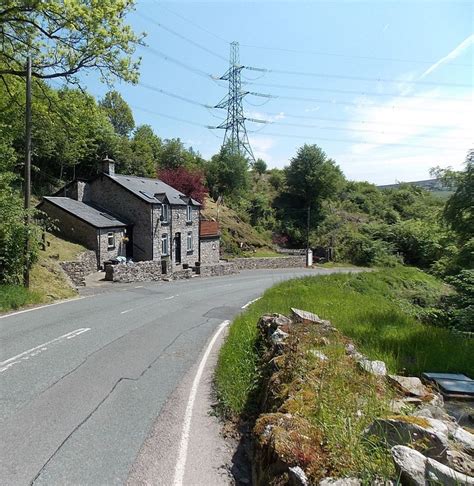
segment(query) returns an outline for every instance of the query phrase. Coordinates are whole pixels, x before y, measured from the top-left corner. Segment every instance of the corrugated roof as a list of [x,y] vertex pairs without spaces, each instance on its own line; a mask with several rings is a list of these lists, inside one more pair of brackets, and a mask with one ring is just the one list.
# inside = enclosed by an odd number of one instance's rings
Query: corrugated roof
[[165,194],[170,204],[175,205],[187,205],[189,199],[193,205],[200,206],[200,203],[194,200],[189,198],[184,194],[158,179],[144,178],[126,175],[120,175],[116,174],[113,176],[106,174],[109,177],[132,192],[143,200],[152,203],[161,203],[159,195]]
[[203,237],[219,236],[220,235],[219,228],[219,223],[215,221],[211,221],[203,220],[200,223],[200,236]]
[[66,197],[43,197],[43,199],[57,206],[65,211],[97,228],[122,227],[128,224],[119,220],[105,211],[93,207],[80,201]]

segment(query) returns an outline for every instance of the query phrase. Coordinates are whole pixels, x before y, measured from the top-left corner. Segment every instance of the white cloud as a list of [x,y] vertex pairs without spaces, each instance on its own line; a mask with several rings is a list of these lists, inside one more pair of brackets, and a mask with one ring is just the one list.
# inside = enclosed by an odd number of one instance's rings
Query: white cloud
[[472,34],[462,42],[454,49],[450,53],[439,60],[431,66],[424,72],[420,75],[419,79],[422,79],[437,69],[444,64],[459,57],[463,52],[474,44],[474,34]]
[[471,92],[465,92],[460,99],[441,97],[438,89],[416,93],[424,98],[404,97],[393,98],[386,102],[368,106],[360,106],[348,111],[350,122],[345,126],[353,131],[347,136],[355,141],[350,149],[335,156],[348,177],[360,180],[365,179],[380,183],[389,183],[398,180],[415,180],[429,177],[429,169],[436,165],[461,167],[468,149],[474,145],[474,102]]
[[249,141],[256,159],[260,158],[264,160],[269,166],[274,165],[275,162],[272,155],[271,155],[270,151],[275,145],[276,141],[274,138],[265,136],[257,136],[249,136]]

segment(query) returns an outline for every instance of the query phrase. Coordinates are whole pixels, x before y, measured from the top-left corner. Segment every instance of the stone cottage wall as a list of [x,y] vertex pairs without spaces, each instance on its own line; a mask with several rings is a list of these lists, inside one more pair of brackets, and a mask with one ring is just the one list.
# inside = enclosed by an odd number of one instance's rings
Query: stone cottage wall
[[54,232],[60,237],[83,245],[90,250],[97,250],[98,244],[97,234],[98,230],[94,227],[77,218],[46,200],[44,200],[40,210],[44,211],[52,221],[55,227]]
[[219,264],[220,256],[220,236],[214,237],[201,237],[200,244],[200,259],[201,265],[214,265]]
[[[124,241],[123,243],[123,238],[125,234],[124,228],[104,228],[99,231],[99,250],[100,252],[98,256],[100,266],[103,262],[117,257],[118,256],[126,256],[126,249]],[[115,232],[115,248],[111,249],[108,249],[108,232]]]
[[104,175],[90,182],[89,200],[106,209],[127,221],[133,224],[133,256],[134,260],[150,260],[153,258],[152,251],[152,210],[151,205],[145,202],[125,189],[105,175]]

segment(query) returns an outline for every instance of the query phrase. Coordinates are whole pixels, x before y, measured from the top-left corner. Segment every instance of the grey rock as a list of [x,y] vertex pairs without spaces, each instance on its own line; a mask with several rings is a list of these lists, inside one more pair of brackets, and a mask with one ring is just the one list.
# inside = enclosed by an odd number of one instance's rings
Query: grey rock
[[321,361],[323,361],[323,362],[328,360],[328,358],[322,351],[312,349],[308,351],[310,354],[317,358]]
[[278,345],[282,343],[288,338],[289,334],[285,332],[278,328],[271,334],[270,338],[271,342],[275,345]]
[[414,397],[406,397],[404,398],[391,400],[389,406],[392,413],[398,414],[412,410],[414,408],[419,406],[423,404],[422,400],[418,398]]
[[469,432],[461,427],[456,425],[450,434],[450,438],[451,438],[456,442],[467,452],[474,455],[474,435]]
[[377,360],[373,361],[366,359],[361,359],[358,363],[361,369],[375,376],[385,376],[387,373],[385,362]]
[[458,486],[463,485],[470,486],[474,486],[474,477],[458,472],[447,466],[429,458],[426,460],[425,477],[428,482],[433,482],[436,484],[441,484],[445,486]]
[[[432,405],[428,404],[423,406],[413,413],[414,416],[437,419],[438,420],[442,420],[446,422],[455,422],[454,418],[447,414],[444,408],[440,407],[436,405]],[[420,399],[420,405],[422,403]]]
[[425,478],[425,472],[426,458],[419,452],[406,446],[399,445],[392,447],[391,452],[397,473],[403,485],[412,486],[425,486],[426,483]]
[[367,435],[374,435],[379,437],[390,447],[401,445],[407,446],[415,442],[423,443],[425,447],[424,454],[429,457],[439,460],[446,461],[446,451],[449,445],[447,438],[444,434],[435,432],[434,430],[429,430],[409,421],[394,419],[376,419],[365,431]]
[[293,467],[290,467],[288,472],[289,476],[289,485],[292,486],[309,486],[309,482],[307,477],[305,473],[301,467],[297,466]]
[[325,478],[319,482],[319,486],[360,486],[363,484],[362,483],[359,479],[355,478],[342,478],[338,479],[334,478]]
[[474,461],[471,455],[455,450],[448,450],[446,454],[447,456],[447,465],[453,469],[457,471],[465,474],[469,476],[474,476]]
[[390,383],[394,385],[402,391],[407,395],[418,397],[424,397],[430,394],[429,390],[425,387],[419,378],[415,377],[407,377],[395,375],[387,375],[387,379]]
[[364,359],[367,359],[362,353],[358,352],[354,345],[355,344],[350,343],[345,346],[346,355],[347,354],[353,358],[357,361],[360,361]]
[[261,316],[261,317],[258,323],[258,327],[262,332],[268,336],[270,336],[274,331],[280,327],[286,326],[290,326],[292,323],[292,321],[284,315],[275,313],[275,314]]

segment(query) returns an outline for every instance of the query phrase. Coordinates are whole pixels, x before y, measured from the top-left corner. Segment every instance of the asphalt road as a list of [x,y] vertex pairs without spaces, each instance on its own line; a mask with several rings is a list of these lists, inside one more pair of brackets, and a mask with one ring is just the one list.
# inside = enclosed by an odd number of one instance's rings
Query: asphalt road
[[[166,450],[154,456],[152,448],[141,449],[147,438],[159,435],[166,403],[176,402],[167,424],[170,431],[178,431],[184,415],[183,404],[191,384],[191,373],[216,329],[225,319],[231,319],[240,312],[243,305],[280,280],[303,275],[332,272],[328,270],[262,270],[226,277],[169,282],[115,285],[104,291],[75,300],[0,318],[0,462],[0,484],[5,485],[44,484],[53,485],[79,484],[84,485],[125,484],[132,470],[135,477],[140,477],[140,468],[147,468],[147,460],[160,470],[156,457],[166,457]],[[172,484],[172,480],[162,475],[153,484]],[[172,432],[167,439],[169,443],[179,442],[179,436]],[[172,467],[173,459],[171,452],[165,460]],[[190,449],[188,455],[195,458],[197,452]],[[200,449],[199,440],[193,447]],[[189,479],[189,470],[184,477]]]

